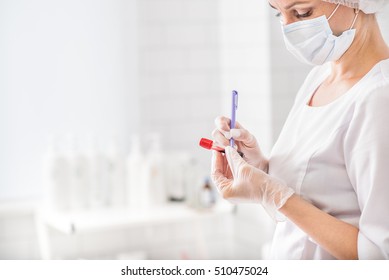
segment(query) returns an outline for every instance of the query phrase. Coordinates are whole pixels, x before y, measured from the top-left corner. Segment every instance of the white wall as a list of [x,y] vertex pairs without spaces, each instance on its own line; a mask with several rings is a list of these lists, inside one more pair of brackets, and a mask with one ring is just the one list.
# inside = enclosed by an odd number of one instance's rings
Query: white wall
[[122,143],[128,139],[128,134],[138,128],[139,108],[137,84],[136,30],[136,0],[109,0],[60,1],[40,0],[34,1],[16,0],[14,1],[0,1],[0,164],[0,199],[18,197],[39,196],[41,191],[41,158],[47,145],[48,134],[53,133],[61,136],[71,133],[79,136],[84,145],[88,134],[95,134],[103,146],[109,137],[116,133]]
[[268,5],[262,1],[251,0],[247,1],[227,0],[220,1],[221,17],[221,73],[222,77],[221,82],[222,93],[220,99],[223,105],[223,115],[230,116],[231,92],[234,89],[239,92],[239,103],[237,113],[237,119],[258,138],[265,152],[269,150],[271,146],[271,105],[270,82],[270,51],[269,36]]
[[209,137],[213,127],[213,119],[220,114],[220,66],[218,32],[218,0],[143,0],[138,2],[139,20],[139,80],[141,100],[141,113],[142,133],[158,132],[162,137],[163,147],[169,150],[176,149],[188,151],[197,156],[202,162],[204,166],[209,166],[211,153],[200,148],[198,144],[201,137]]

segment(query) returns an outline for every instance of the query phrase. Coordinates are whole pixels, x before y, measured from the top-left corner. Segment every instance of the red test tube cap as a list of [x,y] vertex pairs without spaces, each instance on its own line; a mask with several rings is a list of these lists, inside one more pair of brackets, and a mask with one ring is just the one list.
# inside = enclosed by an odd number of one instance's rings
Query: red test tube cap
[[207,149],[211,149],[213,145],[213,141],[205,138],[201,138],[199,145],[204,148]]

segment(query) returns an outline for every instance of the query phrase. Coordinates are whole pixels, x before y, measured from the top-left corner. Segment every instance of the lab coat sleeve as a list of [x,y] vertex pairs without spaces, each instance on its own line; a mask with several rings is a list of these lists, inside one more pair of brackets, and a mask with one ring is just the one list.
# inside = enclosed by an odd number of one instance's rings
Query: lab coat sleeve
[[369,92],[365,92],[363,98],[356,103],[354,112],[345,136],[344,148],[346,167],[352,184],[356,192],[361,213],[359,224],[358,247],[358,255],[359,259],[389,259],[389,84],[383,84],[375,88]]

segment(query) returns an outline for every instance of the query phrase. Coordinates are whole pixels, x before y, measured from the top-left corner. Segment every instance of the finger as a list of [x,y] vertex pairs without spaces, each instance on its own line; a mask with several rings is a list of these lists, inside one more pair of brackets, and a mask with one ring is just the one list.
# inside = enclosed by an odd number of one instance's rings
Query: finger
[[235,123],[235,128],[239,129],[243,129],[243,127],[237,120]]
[[231,137],[235,139],[234,140],[242,142],[246,145],[248,146],[252,146],[255,145],[256,140],[254,136],[247,130],[243,128],[239,129],[231,129],[230,132]]
[[225,188],[231,186],[233,181],[227,177],[226,176],[226,162],[225,158],[221,153],[214,151],[213,152],[212,163],[211,174],[211,178],[218,190],[221,191]]
[[[228,131],[230,130],[230,126],[231,122],[230,118],[228,118],[224,116],[218,116],[217,118],[216,116],[215,123],[216,127],[221,130]],[[236,122],[235,125],[236,128],[243,128],[243,126],[238,122]]]
[[[229,118],[222,116],[218,116],[215,120],[216,129],[212,132],[212,134],[214,141],[223,146],[229,145],[229,140],[234,136],[231,136],[230,129],[230,124],[231,122]],[[237,122],[235,127],[239,129],[243,129],[243,127]]]
[[215,124],[218,129],[224,131],[228,131],[230,130],[230,126],[231,120],[228,118],[224,116],[218,116],[215,120]]
[[[218,146],[223,147],[229,145],[229,140],[230,138],[228,137],[219,130],[218,129],[214,129],[212,133],[212,137],[214,141],[214,142],[218,144]],[[229,135],[229,132],[228,133]]]
[[219,193],[223,194],[223,198],[224,196],[225,191],[231,189],[233,185],[233,179],[229,179],[225,177],[218,177],[217,179],[213,178],[212,177],[213,182],[217,189]]
[[223,174],[225,169],[224,164],[225,159],[223,158],[222,154],[216,151],[212,151],[212,156],[211,171],[211,175],[216,175]]
[[234,178],[237,178],[238,176],[239,167],[243,164],[246,163],[235,149],[229,146],[228,145],[225,149],[225,152],[227,160]]
[[212,151],[213,153],[211,170],[211,174],[216,174],[220,173],[221,174],[225,177],[229,179],[232,179],[233,177],[227,160],[226,156],[221,153],[216,151]]
[[215,121],[216,130],[220,132],[226,139],[230,139],[231,137],[229,132],[230,128],[230,119],[227,118],[223,116],[220,116],[216,118]]

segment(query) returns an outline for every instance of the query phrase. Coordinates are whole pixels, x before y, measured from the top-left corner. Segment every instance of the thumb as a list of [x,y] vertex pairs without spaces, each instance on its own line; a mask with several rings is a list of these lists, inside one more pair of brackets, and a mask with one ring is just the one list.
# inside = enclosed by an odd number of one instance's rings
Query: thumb
[[237,178],[239,169],[242,164],[246,163],[244,160],[235,149],[230,146],[226,146],[225,148],[225,152],[227,159],[228,163],[230,167],[234,178]]

